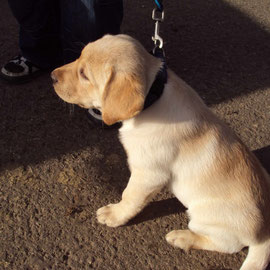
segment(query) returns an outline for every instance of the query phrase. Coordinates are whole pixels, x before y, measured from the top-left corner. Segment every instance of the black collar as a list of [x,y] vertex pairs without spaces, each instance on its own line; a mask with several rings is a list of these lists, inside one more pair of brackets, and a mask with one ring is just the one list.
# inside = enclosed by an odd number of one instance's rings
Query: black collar
[[161,52],[157,50],[156,49],[154,53],[151,53],[156,57],[160,58],[161,59],[163,64],[161,68],[157,74],[155,79],[146,97],[143,110],[147,109],[149,107],[158,100],[161,96],[163,92],[165,85],[167,82],[167,76],[168,78],[167,72],[167,68],[164,57],[163,51]]

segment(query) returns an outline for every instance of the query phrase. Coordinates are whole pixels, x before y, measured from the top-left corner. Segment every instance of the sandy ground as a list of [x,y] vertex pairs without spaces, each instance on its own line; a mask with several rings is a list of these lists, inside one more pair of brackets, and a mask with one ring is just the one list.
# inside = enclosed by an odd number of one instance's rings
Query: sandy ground
[[[118,140],[116,130],[103,130],[92,127],[86,120],[84,110],[67,106],[54,95],[49,76],[46,74],[33,82],[17,86],[0,81],[0,269],[19,270],[41,270],[45,269],[66,270],[95,269],[118,270],[201,270],[237,270],[246,256],[246,250],[237,254],[229,255],[203,251],[191,251],[187,254],[168,245],[164,238],[165,234],[174,229],[186,228],[188,220],[184,208],[168,191],[158,195],[153,202],[126,226],[114,229],[97,224],[95,213],[98,208],[107,204],[118,201],[129,177],[125,154]],[[181,1],[165,1],[165,22],[161,27],[169,66],[180,76],[197,90],[206,103],[223,119],[228,123],[251,149],[256,153],[268,170],[270,169],[270,8],[269,0],[227,0],[191,0]],[[150,50],[152,46],[151,37],[154,27],[150,17],[154,1],[125,1],[125,16],[122,31],[137,38]],[[17,43],[18,27],[8,8],[6,1],[0,0],[1,11],[0,22],[0,65],[18,53]]]

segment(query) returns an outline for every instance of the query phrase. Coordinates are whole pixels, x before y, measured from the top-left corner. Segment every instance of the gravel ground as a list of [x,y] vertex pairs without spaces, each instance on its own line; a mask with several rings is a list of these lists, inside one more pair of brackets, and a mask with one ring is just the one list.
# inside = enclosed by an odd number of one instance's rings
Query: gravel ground
[[[118,202],[129,177],[125,154],[118,140],[116,130],[103,130],[92,127],[86,120],[84,110],[66,105],[54,94],[48,73],[32,82],[20,85],[10,85],[0,80],[0,269],[17,270],[41,270],[45,269],[66,270],[95,269],[118,270],[202,270],[237,270],[246,256],[246,251],[231,255],[202,251],[192,251],[185,253],[168,245],[165,240],[164,235],[173,229],[186,228],[188,222],[184,207],[167,191],[158,195],[153,202],[126,226],[114,229],[97,224],[95,213],[98,208],[112,202]],[[165,21],[161,28],[169,67],[193,87],[210,107],[235,130],[242,139],[258,156],[266,168],[270,169],[270,7],[269,0],[226,0],[196,0],[180,1],[165,1]],[[152,47],[151,36],[154,26],[150,17],[154,1],[129,1],[125,0],[125,16],[122,31],[137,38],[150,50]],[[18,26],[11,14],[6,1],[0,0],[1,11],[0,22],[0,64],[2,65],[17,53]]]

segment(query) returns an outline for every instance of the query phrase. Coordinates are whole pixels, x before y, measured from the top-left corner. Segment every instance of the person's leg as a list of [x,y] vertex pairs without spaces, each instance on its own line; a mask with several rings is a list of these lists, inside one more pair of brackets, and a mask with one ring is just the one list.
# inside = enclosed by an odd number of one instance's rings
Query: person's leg
[[22,56],[35,65],[44,69],[51,68],[62,64],[60,29],[60,18],[59,1],[53,0],[8,0],[9,4],[12,11],[20,26],[19,40],[19,44]]
[[78,58],[83,47],[88,43],[102,37],[105,33],[115,34],[119,33],[123,15],[123,4],[122,0],[76,0],[78,1],[61,0],[62,22],[62,31],[63,45],[64,61],[67,63],[73,61]]
[[[113,34],[117,34],[120,32],[120,28],[123,17],[123,0],[79,0],[75,1],[61,0],[62,26],[62,38],[64,62],[67,63],[74,61],[80,56],[81,51],[86,44],[99,38],[108,33]],[[100,119],[100,113],[96,110],[89,109],[87,112],[87,116],[89,120],[93,125],[108,128]],[[119,124],[115,124],[109,128],[119,127]]]
[[98,26],[98,36],[101,37],[105,34],[108,33],[113,34],[117,34],[120,32],[120,28],[123,17],[123,2],[118,0],[96,0],[95,13],[96,11],[96,19]]

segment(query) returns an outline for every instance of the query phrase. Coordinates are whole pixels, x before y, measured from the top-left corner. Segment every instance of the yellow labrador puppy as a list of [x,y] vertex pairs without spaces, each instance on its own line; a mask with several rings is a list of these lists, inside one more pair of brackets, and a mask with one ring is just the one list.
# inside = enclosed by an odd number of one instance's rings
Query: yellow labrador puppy
[[168,79],[162,95],[148,109],[143,110],[146,97],[162,65],[162,61],[151,55],[134,39],[125,35],[107,36],[86,46],[78,60],[53,71],[52,75],[55,91],[66,102],[73,103],[85,108],[96,108],[102,111],[103,120],[108,126],[122,120],[123,125],[120,130],[120,139],[127,153],[131,176],[120,202],[100,208],[97,212],[98,221],[111,227],[116,227],[124,224],[142,210],[149,200],[167,184],[175,195],[186,206],[190,221],[187,230],[176,230],[166,234],[166,240],[174,246],[187,250],[191,248],[209,250],[228,253],[238,252],[245,246],[249,246],[249,253],[240,270],[262,270],[266,268],[270,258],[270,178],[255,157],[232,131],[209,110],[192,88],[183,81],[170,70],[168,70]]

